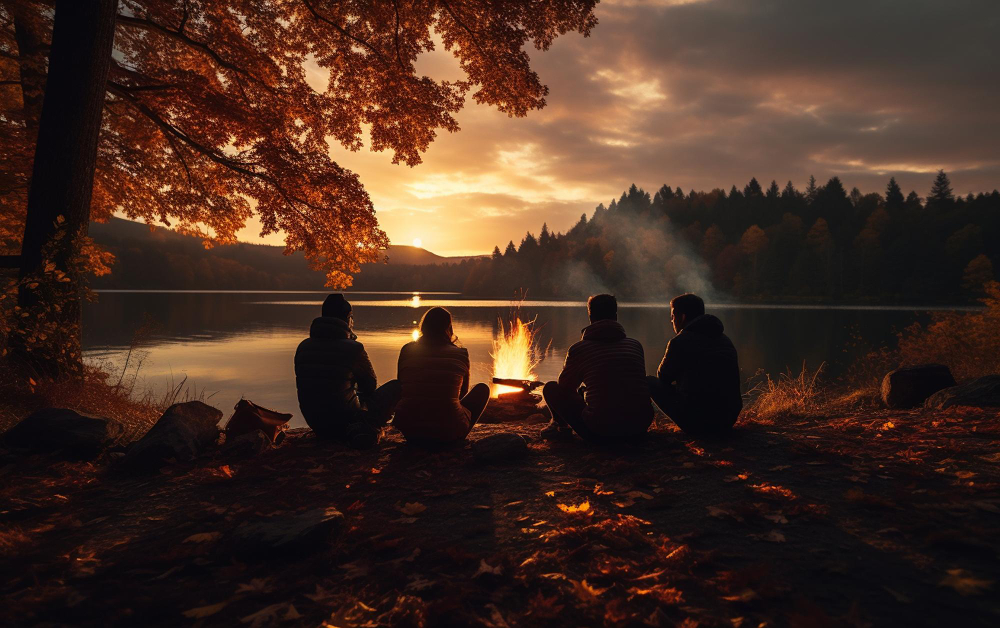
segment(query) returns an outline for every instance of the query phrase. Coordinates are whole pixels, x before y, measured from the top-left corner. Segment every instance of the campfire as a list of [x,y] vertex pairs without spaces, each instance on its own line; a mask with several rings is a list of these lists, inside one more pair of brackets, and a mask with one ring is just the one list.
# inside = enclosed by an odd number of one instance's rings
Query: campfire
[[499,319],[499,332],[493,339],[491,355],[493,359],[493,397],[499,397],[504,394],[528,392],[541,385],[533,371],[538,362],[535,334],[533,328],[534,320],[523,322],[515,311],[509,324],[505,324],[503,320]]

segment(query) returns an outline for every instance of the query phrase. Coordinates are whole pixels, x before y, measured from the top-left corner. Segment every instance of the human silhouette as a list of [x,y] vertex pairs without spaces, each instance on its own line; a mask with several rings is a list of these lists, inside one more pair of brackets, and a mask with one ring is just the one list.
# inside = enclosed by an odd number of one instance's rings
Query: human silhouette
[[646,380],[643,348],[638,341],[627,337],[624,328],[617,321],[617,300],[608,293],[589,297],[587,305],[591,324],[582,330],[582,339],[569,348],[559,380],[546,383],[543,388],[543,396],[553,419],[542,431],[543,437],[554,439],[571,437],[574,431],[586,440],[596,442],[644,434],[654,418]]
[[294,359],[297,392],[300,409],[307,423],[319,437],[344,441],[356,448],[367,448],[377,444],[400,396],[400,383],[394,379],[379,387],[374,369],[364,347],[353,330],[353,313],[351,305],[342,294],[331,294],[324,301],[321,316],[313,320],[310,329],[310,336],[299,344]]
[[397,377],[402,387],[402,396],[397,406],[393,425],[400,430],[408,441],[426,445],[445,444],[464,440],[484,411],[489,401],[490,391],[488,384],[478,383],[470,390],[470,361],[467,349],[459,346],[453,330],[452,317],[449,311],[440,307],[434,307],[425,312],[420,322],[420,338],[403,346],[399,356]]
[[742,401],[737,351],[730,339],[723,332],[724,326],[718,318],[705,312],[705,302],[696,295],[688,293],[671,299],[671,320],[676,336],[669,341],[655,377],[649,377],[650,395],[658,407],[686,433],[696,436],[719,436],[728,433],[736,421],[742,408]]

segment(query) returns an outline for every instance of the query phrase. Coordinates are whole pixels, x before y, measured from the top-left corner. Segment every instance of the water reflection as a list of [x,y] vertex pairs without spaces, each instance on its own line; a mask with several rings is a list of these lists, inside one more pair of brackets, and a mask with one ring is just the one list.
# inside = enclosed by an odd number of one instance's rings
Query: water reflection
[[[150,330],[143,367],[144,385],[162,392],[185,375],[199,388],[215,394],[210,401],[226,411],[243,395],[258,403],[296,414],[293,424],[299,425],[292,360],[296,345],[307,335],[311,321],[319,313],[324,293],[255,293],[163,292],[147,293],[103,292],[98,302],[84,307],[84,349],[89,360],[121,358],[141,326]],[[853,334],[875,342],[891,342],[894,331],[927,314],[904,309],[795,308],[710,306],[721,318],[739,350],[745,377],[761,368],[773,374],[806,362],[812,368],[826,361],[828,374],[836,375],[857,351],[849,346]],[[395,376],[399,347],[418,336],[416,326],[423,309],[440,304],[454,314],[456,334],[470,353],[473,379],[484,382],[492,375],[489,352],[499,316],[507,316],[511,303],[497,300],[463,299],[456,295],[401,293],[352,293],[356,331],[370,355],[381,382]],[[566,352],[588,321],[583,302],[526,302],[522,305],[521,319],[537,318],[538,346],[546,347],[537,370],[540,380],[556,377]],[[619,318],[629,334],[644,343],[648,372],[654,372],[671,333],[667,304],[622,304]]]

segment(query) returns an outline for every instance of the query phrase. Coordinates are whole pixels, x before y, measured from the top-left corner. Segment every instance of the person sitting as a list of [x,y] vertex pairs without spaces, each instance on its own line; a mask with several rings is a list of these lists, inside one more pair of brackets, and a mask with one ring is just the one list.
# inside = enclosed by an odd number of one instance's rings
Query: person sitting
[[740,373],[736,348],[723,332],[724,326],[718,318],[705,312],[704,300],[688,292],[671,300],[671,320],[676,336],[669,341],[655,377],[649,377],[650,394],[657,406],[684,432],[696,436],[719,436],[728,433],[735,423],[742,408]]
[[[542,395],[553,419],[542,431],[543,438],[561,438],[571,436],[574,431],[586,440],[596,442],[644,434],[654,418],[646,378],[644,352],[639,341],[627,337],[624,328],[617,321],[617,300],[607,293],[589,297],[587,304],[591,324],[582,330],[582,339],[569,348],[563,368],[557,380],[544,384]],[[581,397],[580,390],[581,384],[585,387]]]
[[490,395],[489,385],[478,383],[470,391],[470,361],[467,349],[459,346],[453,331],[452,318],[449,310],[436,306],[425,312],[420,322],[420,338],[403,346],[399,356],[397,377],[402,386],[402,397],[397,407],[393,424],[408,441],[426,445],[445,444],[464,440],[486,408]]
[[298,345],[294,358],[297,393],[300,409],[307,424],[320,438],[342,440],[356,448],[367,448],[377,444],[400,396],[400,383],[394,379],[378,387],[376,375],[369,356],[353,331],[352,307],[342,294],[331,294],[324,301],[321,316],[313,320],[310,329],[310,336]]

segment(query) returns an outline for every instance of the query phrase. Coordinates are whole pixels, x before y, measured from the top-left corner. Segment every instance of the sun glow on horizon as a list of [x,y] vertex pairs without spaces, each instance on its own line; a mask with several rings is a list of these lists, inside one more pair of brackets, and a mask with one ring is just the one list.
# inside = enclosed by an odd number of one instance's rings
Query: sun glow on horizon
[[422,244],[422,239],[418,237],[413,239],[412,244],[415,247],[422,247],[423,243]]

